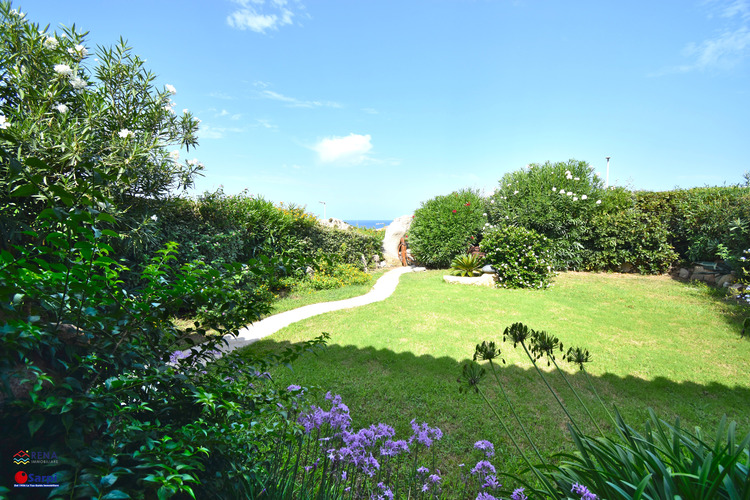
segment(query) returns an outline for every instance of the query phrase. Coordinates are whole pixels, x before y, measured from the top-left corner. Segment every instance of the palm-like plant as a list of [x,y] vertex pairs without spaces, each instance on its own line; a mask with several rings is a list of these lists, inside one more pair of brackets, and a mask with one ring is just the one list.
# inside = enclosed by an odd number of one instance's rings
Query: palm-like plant
[[472,277],[476,274],[478,274],[483,264],[483,258],[479,256],[471,254],[463,254],[465,255],[460,255],[454,258],[451,264],[451,274],[455,276]]

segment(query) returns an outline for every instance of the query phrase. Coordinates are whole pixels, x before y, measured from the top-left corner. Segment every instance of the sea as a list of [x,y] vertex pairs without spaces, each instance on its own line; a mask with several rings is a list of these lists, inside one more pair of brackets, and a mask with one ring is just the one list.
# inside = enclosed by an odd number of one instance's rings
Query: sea
[[379,229],[387,227],[393,220],[344,220],[347,224],[358,227],[363,228],[370,228]]

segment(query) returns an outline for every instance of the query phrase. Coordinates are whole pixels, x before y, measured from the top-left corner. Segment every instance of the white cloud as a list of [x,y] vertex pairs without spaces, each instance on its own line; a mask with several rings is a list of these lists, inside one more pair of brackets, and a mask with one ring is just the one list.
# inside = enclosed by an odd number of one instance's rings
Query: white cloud
[[289,107],[299,107],[308,108],[323,107],[340,108],[341,104],[330,101],[309,101],[301,100],[268,90],[264,90],[259,93],[265,98],[286,103]]
[[361,135],[352,133],[347,136],[341,138],[336,136],[322,139],[312,148],[318,153],[319,159],[322,163],[333,163],[354,165],[359,164],[367,159],[367,154],[372,148],[371,139],[371,135]]
[[[276,30],[281,26],[292,24],[295,14],[292,9],[287,0],[233,0],[242,7],[231,13],[227,18],[228,25],[234,28],[242,30],[248,29],[255,32],[263,34],[268,30]],[[297,4],[298,9],[302,6]]]
[[713,38],[704,41],[699,44],[692,43],[687,46],[683,53],[694,61],[691,64],[679,67],[680,71],[703,70],[715,68],[731,68],[737,64],[750,53],[750,30],[746,25],[734,30],[728,30]]
[[657,76],[673,73],[685,73],[695,71],[707,71],[717,69],[725,70],[733,68],[750,54],[750,0],[707,0],[706,4],[709,10],[707,15],[709,19],[721,18],[723,26],[717,35],[699,42],[690,42],[683,50],[683,55],[690,62],[679,66],[669,67],[653,75]]

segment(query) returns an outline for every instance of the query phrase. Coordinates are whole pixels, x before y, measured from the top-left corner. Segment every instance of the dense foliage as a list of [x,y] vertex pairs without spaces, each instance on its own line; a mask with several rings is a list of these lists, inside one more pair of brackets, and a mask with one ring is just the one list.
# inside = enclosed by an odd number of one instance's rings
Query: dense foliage
[[[225,337],[269,311],[269,296],[262,285],[280,264],[264,256],[238,264],[243,248],[224,239],[210,242],[212,261],[189,259],[210,254],[205,248],[179,260],[175,242],[160,246],[158,226],[162,212],[139,222],[124,210],[134,201],[146,207],[175,186],[188,184],[198,164],[179,165],[167,150],[174,145],[193,146],[196,122],[187,114],[175,119],[168,108],[170,91],[155,89],[141,62],[123,46],[99,50],[95,81],[81,64],[87,53],[83,36],[66,29],[66,37],[46,32],[4,3],[0,3],[2,75],[0,106],[0,205],[3,242],[0,251],[0,419],[3,457],[25,449],[54,451],[60,463],[34,466],[33,472],[55,473],[59,487],[50,494],[73,498],[165,498],[175,495],[226,498],[253,497],[267,485],[273,442],[292,440],[294,428],[287,425],[286,393],[277,393],[264,374],[269,366],[288,362],[323,339],[302,344],[278,356],[235,363],[232,355],[213,361]],[[186,308],[204,313],[194,329],[180,330],[171,322],[175,313]],[[216,223],[225,209],[222,200],[207,200],[201,217]],[[130,262],[123,264],[114,248],[131,245]],[[212,235],[205,233],[195,240],[199,246]]]
[[415,211],[414,218],[409,231],[409,245],[414,259],[423,265],[435,268],[447,268],[455,256],[466,252],[469,246],[477,243],[486,219],[483,213],[483,202],[477,191],[467,190],[460,190],[444,196],[438,196],[422,203],[421,207]]
[[709,187],[654,193],[637,193],[637,204],[641,210],[662,221],[668,229],[670,240],[682,259],[689,261],[711,261],[719,259],[724,260],[733,267],[737,269],[743,250],[750,248],[750,186],[729,186],[727,187]]
[[585,267],[591,270],[618,270],[628,263],[636,271],[642,274],[657,274],[666,272],[678,256],[669,242],[669,233],[659,219],[636,209],[630,209],[621,211],[601,213],[593,216],[590,221],[590,231],[585,243],[586,254]]
[[531,164],[524,169],[507,173],[500,179],[498,187],[488,200],[486,205],[490,223],[494,225],[501,224],[512,224],[531,229],[555,242],[554,250],[555,266],[560,269],[580,268],[582,264],[580,250],[589,230],[589,221],[593,214],[600,212],[604,191],[603,182],[586,162],[570,160],[566,162]]
[[488,227],[484,234],[480,247],[485,254],[485,261],[495,268],[498,279],[498,286],[506,288],[545,288],[550,286],[550,281],[554,274],[552,266],[549,239],[530,229],[518,226],[501,225]]

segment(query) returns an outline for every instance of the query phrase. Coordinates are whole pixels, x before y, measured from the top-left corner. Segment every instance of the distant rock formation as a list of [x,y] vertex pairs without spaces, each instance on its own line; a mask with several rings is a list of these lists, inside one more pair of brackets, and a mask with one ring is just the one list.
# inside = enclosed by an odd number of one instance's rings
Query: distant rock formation
[[383,253],[388,264],[393,265],[400,265],[400,261],[398,251],[399,243],[402,237],[406,235],[413,219],[413,215],[404,215],[392,221],[390,225],[386,229],[383,242]]
[[346,230],[350,229],[351,227],[350,225],[342,220],[334,218],[329,218],[327,219],[320,219],[319,221],[321,225],[328,227],[332,227],[337,229]]

